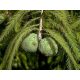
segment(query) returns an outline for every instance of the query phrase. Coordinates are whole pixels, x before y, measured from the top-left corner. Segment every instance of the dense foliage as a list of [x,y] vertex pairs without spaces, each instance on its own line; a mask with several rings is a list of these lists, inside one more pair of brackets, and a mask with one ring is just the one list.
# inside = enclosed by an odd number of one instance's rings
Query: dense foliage
[[0,12],[0,69],[18,69],[16,70],[30,69],[45,70],[43,69],[60,70],[71,70],[75,69],[79,70],[80,68],[80,11],[66,10],[19,10],[12,10],[14,11],[7,10],[3,10],[1,11]]

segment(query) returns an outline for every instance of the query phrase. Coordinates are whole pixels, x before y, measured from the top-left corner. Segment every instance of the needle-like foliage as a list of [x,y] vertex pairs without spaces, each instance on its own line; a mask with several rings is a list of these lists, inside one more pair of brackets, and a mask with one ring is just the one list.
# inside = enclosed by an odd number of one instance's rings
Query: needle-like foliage
[[[0,34],[0,69],[9,69],[7,70],[16,69],[59,69],[67,69],[72,70],[70,69],[75,69],[79,70],[80,68],[80,32],[80,27],[79,29],[80,23],[80,18],[79,20],[80,11],[76,11],[58,10],[25,10],[21,10],[19,11],[1,11],[0,14]],[[39,50],[39,47],[35,53],[26,52],[22,49],[21,44],[24,39],[31,33],[36,33],[37,35],[38,41],[38,45],[39,43],[42,38],[49,37],[50,37],[55,41],[57,46],[58,46],[58,51],[56,55],[50,56],[46,56],[42,54]],[[40,34],[41,38],[40,40],[39,37]]]

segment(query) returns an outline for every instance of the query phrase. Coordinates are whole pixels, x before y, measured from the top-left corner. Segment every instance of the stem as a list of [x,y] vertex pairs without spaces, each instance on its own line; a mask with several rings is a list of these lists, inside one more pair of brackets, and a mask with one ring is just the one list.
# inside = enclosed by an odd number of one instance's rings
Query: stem
[[42,38],[42,27],[43,27],[42,23],[42,19],[43,9],[41,12],[40,23],[39,29],[38,38],[40,41]]

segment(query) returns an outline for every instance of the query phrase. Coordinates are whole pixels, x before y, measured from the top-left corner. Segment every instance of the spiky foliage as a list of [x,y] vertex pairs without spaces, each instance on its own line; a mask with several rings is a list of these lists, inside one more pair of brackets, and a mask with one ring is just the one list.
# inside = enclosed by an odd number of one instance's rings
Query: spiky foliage
[[[1,30],[0,37],[0,69],[62,69],[80,69],[80,63],[79,65],[80,59],[80,23],[80,18],[79,20],[80,11],[73,11],[55,10],[56,11],[52,10],[37,11],[33,10],[23,10],[19,11],[1,11],[0,14],[0,32]],[[49,37],[53,39],[56,43],[58,47],[58,53],[53,56],[47,56],[42,54],[40,50],[39,52],[39,46],[37,50],[34,54],[31,54],[31,52],[27,52],[22,49],[21,45],[23,41],[27,36],[31,34],[32,33],[36,33],[38,36],[38,43],[40,43],[40,37],[42,38]],[[46,44],[45,48],[47,46]]]

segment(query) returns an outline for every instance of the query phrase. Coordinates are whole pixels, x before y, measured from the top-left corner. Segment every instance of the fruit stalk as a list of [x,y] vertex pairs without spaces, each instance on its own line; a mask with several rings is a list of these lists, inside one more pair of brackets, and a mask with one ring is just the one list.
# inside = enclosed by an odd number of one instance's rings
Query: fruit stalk
[[39,42],[42,38],[42,31],[43,25],[41,24],[43,23],[42,20],[43,9],[41,12],[40,23],[38,36]]

